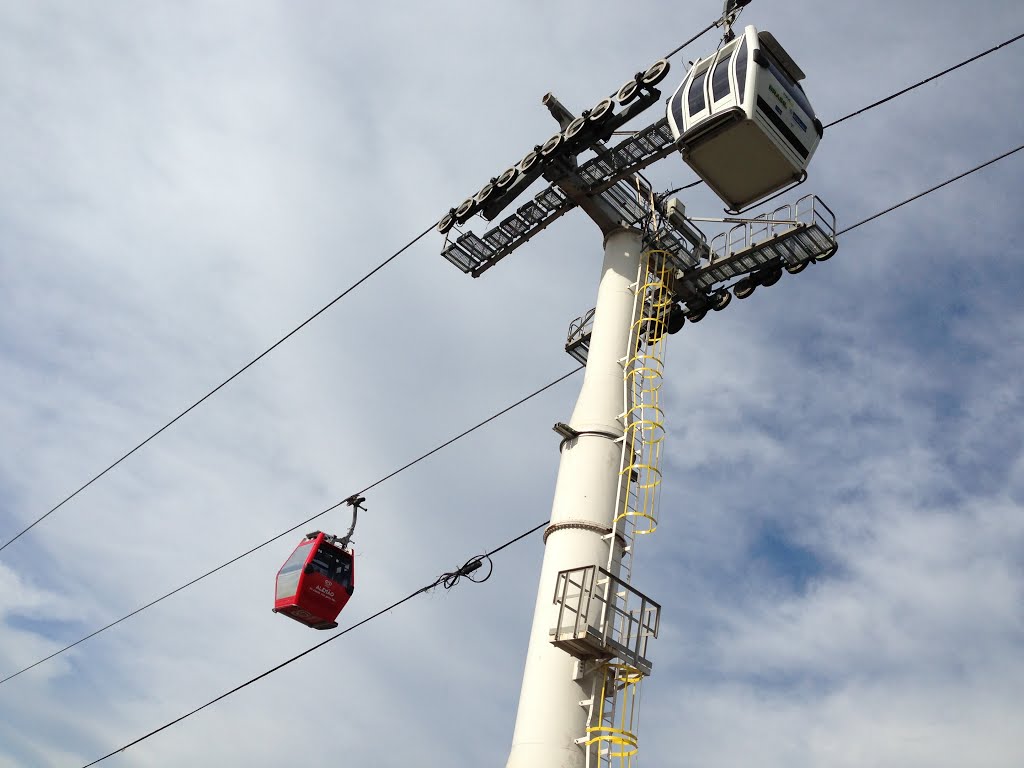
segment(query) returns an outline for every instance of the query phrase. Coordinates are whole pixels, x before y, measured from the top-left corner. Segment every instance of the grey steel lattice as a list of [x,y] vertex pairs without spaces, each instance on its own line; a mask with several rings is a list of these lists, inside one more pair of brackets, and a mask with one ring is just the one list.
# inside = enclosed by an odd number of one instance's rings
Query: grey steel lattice
[[823,201],[811,194],[799,199],[795,204],[785,205],[735,226],[712,239],[710,257],[705,266],[678,276],[675,287],[678,292],[704,295],[716,285],[752,272],[771,267],[798,269],[811,262],[828,260],[837,250],[834,214]]
[[[598,149],[598,154],[577,169],[566,163],[548,170],[552,183],[514,213],[480,236],[468,231],[447,242],[442,251],[443,256],[465,273],[477,277],[587,198],[599,198],[612,207],[620,217],[622,226],[631,226],[644,220],[646,213],[643,203],[636,200],[636,186],[626,181],[639,171],[672,152],[674,148],[672,136],[667,120],[663,118],[607,150]],[[680,250],[685,248],[685,239],[675,244]],[[570,198],[566,189],[573,191]]]
[[[726,290],[721,285],[739,277],[759,282],[785,270],[797,273],[811,263],[826,260],[837,252],[834,213],[815,195],[807,195],[794,204],[781,206],[773,211],[745,221],[714,237],[709,246],[702,236],[693,242],[689,240],[696,227],[679,230],[662,217],[658,219],[658,228],[645,236],[645,247],[667,251],[676,275],[670,288],[684,315],[695,322],[716,306],[715,297]],[[586,364],[589,351],[594,309],[571,322],[565,348],[567,353],[582,364]]]

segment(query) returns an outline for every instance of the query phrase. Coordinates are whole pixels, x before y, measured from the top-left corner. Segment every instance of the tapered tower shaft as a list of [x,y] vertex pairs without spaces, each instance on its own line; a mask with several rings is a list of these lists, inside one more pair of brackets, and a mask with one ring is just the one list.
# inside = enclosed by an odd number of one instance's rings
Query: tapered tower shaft
[[617,229],[605,237],[605,250],[584,380],[569,426],[578,436],[567,439],[562,445],[550,524],[545,533],[545,550],[512,747],[506,768],[582,768],[586,761],[586,747],[579,741],[588,731],[588,700],[593,690],[591,675],[604,673],[588,670],[565,651],[552,645],[550,632],[558,619],[553,599],[558,572],[583,566],[607,567],[619,487],[624,413],[630,407],[625,398],[623,365],[636,317],[635,285],[643,252],[640,232],[630,229]]

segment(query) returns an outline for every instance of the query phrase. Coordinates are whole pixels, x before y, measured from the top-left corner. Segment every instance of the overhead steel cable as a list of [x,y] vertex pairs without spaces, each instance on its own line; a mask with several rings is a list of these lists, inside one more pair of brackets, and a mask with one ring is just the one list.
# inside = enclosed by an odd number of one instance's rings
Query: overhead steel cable
[[[470,574],[485,559],[489,561],[493,555],[546,526],[549,521],[544,521],[493,550],[471,559],[454,572],[443,574],[429,584],[336,634],[181,716],[155,729],[127,744],[83,766],[89,768],[140,743],[303,657],[387,612],[440,585],[444,585],[446,589],[455,585],[463,575],[471,580]],[[864,219],[836,233],[837,237],[893,211],[904,205],[950,184],[1024,149],[1023,144],[1015,148],[908,199]],[[418,462],[518,405],[579,371],[582,367],[573,370],[548,385],[429,452],[366,488],[371,488]],[[212,573],[290,532],[343,503],[339,503],[217,568]],[[205,575],[176,590],[181,590],[205,577]]]
[[[0,680],[1,684],[45,662],[185,589],[305,525],[344,504],[343,500],[220,565],[116,620],[20,670]],[[571,371],[475,425],[364,488],[360,494],[377,486],[511,410],[580,371],[581,367]],[[946,186],[1024,149],[1023,144],[994,158],[862,220],[835,233],[838,237],[922,197]]]
[[692,37],[688,40],[677,47],[663,57],[664,59],[668,59],[681,51],[689,45],[717,26],[719,26],[719,21],[715,21],[709,25],[700,32]]
[[[381,269],[429,233],[437,224],[433,224],[399,250],[317,311],[202,397],[71,493],[0,546],[0,552],[124,461],[263,358]],[[1024,37],[1023,33],[902,90],[829,123],[823,127],[831,127],[889,101],[914,89],[994,52]],[[671,57],[718,25],[717,20],[666,55],[666,59]],[[702,183],[698,181],[680,188],[685,189]]]
[[[463,576],[473,580],[470,575],[485,560],[490,561],[492,556],[546,526],[550,522],[546,520],[487,553],[472,558],[454,572],[443,574],[430,583],[321,642],[231,689],[198,707],[176,718],[107,754],[81,767],[90,768],[142,742],[283,668],[422,594],[442,585],[447,589],[453,587]],[[836,233],[837,237],[891,212],[904,205],[952,183],[1024,149],[1024,144],[1015,148],[923,192],[875,214]],[[371,488],[409,467],[512,408],[515,404],[459,435],[366,488]],[[343,503],[339,503],[272,539],[268,543],[290,532]],[[561,381],[583,368],[577,368],[521,401],[520,403]],[[263,546],[259,546],[219,567],[224,567]]]
[[[262,359],[326,311],[356,288],[391,262],[434,229],[439,222],[435,222],[392,255],[386,259],[357,281],[263,351],[226,379],[212,389],[173,418],[68,495],[0,546],[1,552],[49,516],[146,445]],[[677,53],[718,25],[716,21],[663,57],[667,59]]]
[[1024,144],[1015,148],[930,188],[903,201],[887,208],[837,232],[835,236],[838,237],[852,230],[889,213],[909,203],[919,199],[931,193],[999,161],[1011,155],[1024,149]]
[[[245,365],[167,423],[69,495],[0,547],[1,551],[55,511],[87,488],[274,350],[433,230],[432,225],[405,245]],[[285,531],[188,582],[25,668],[0,680],[1,684],[85,641],[194,584],[303,526],[341,505],[343,500]],[[1021,34],[901,91],[849,114],[827,125],[832,126],[860,114],[1021,39]],[[838,236],[998,161],[1020,150],[1023,146],[1004,154],[838,232]],[[372,488],[422,460],[546,389],[545,387],[384,477],[369,486],[365,490]],[[713,24],[667,55],[670,57],[717,25]],[[576,370],[552,382],[548,387],[558,383]],[[700,184],[699,180],[680,188],[685,189]]]
[[549,524],[546,520],[492,550],[469,560],[454,572],[443,574],[429,584],[418,589],[410,594],[336,634],[237,686],[183,715],[176,718],[107,754],[81,767],[89,768],[134,746],[260,680],[298,660],[424,593],[439,586],[449,589],[463,577],[473,580],[470,574],[485,560],[490,561],[492,556],[532,534]]
[[[281,538],[345,504],[352,497],[349,496],[242,553],[121,617],[8,676],[0,679],[0,685],[30,670],[140,613],[145,610],[182,591]],[[470,434],[558,384],[584,368],[582,366],[572,370],[488,417],[365,487],[354,494],[359,496],[392,478]]]
[[1024,32],[1010,39],[944,70],[899,91],[829,123],[823,127],[828,128],[886,103],[919,87],[954,71],[1017,41],[1024,38]]
[[397,258],[434,229],[436,222],[422,232],[351,285],[228,377],[165,424],[136,445],[71,493],[0,546],[1,552],[49,516],[180,420],[272,352],[358,287]]

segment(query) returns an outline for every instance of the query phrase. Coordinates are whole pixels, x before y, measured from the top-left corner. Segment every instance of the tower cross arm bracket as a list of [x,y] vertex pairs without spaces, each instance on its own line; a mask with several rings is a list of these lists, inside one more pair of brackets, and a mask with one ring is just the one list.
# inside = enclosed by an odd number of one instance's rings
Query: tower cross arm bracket
[[[631,226],[642,220],[645,210],[636,199],[638,189],[648,196],[650,189],[637,180],[636,173],[674,151],[673,138],[667,120],[663,118],[632,134],[611,148],[595,147],[595,156],[576,168],[563,166],[547,168],[546,176],[555,178],[550,185],[481,236],[468,230],[446,243],[441,254],[465,273],[477,277],[577,205],[585,210],[605,233],[622,226]],[[541,173],[524,174],[521,184],[532,183]]]

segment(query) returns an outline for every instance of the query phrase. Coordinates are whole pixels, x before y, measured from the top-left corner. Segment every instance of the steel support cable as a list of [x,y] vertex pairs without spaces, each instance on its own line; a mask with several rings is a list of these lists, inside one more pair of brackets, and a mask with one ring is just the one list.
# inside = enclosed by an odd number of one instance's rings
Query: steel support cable
[[[356,288],[407,250],[434,229],[438,222],[435,222],[405,245],[317,311],[195,402],[98,473],[0,546],[0,552],[101,478],[185,416],[266,356],[326,311]],[[717,26],[716,21],[665,56],[666,60]]]
[[[528,531],[483,555],[471,559],[463,566],[454,573],[443,574],[429,585],[422,588],[365,619],[349,627],[337,634],[276,666],[256,677],[230,690],[201,706],[179,717],[110,753],[82,767],[89,768],[127,749],[176,724],[234,693],[265,677],[340,637],[370,621],[412,599],[420,594],[448,581],[453,587],[460,576],[468,576],[469,566],[474,563],[478,563],[483,559],[488,559],[495,554],[547,525],[549,521],[544,521]],[[846,233],[864,224],[874,220],[928,194],[952,183],[1024,149],[1024,143],[1016,148],[994,158],[923,192],[886,209],[836,233],[836,237]],[[555,384],[582,369],[582,367],[574,370],[544,388],[545,389]],[[406,466],[407,467],[435,452],[444,446],[440,446],[434,450]],[[299,525],[269,541],[272,541],[306,523],[300,523]],[[503,411],[490,418],[496,418]],[[373,485],[384,481],[385,477]],[[453,442],[457,437],[445,444]],[[539,394],[542,389],[533,394]],[[240,555],[236,560],[246,555]],[[519,402],[523,402],[532,395]],[[225,564],[222,568],[234,561]],[[478,425],[482,426],[486,421]],[[309,520],[315,519],[318,515]],[[255,551],[258,547],[250,551]],[[198,579],[190,583],[195,583]]]
[[912,85],[847,115],[831,122],[823,127],[828,128],[846,120],[861,114],[894,99],[943,76],[1015,42],[1024,38],[1024,32],[1006,41]]
[[455,585],[462,576],[473,580],[468,576],[484,559],[489,561],[492,556],[546,526],[550,522],[546,520],[539,524],[492,550],[469,560],[455,572],[443,574],[429,584],[420,588],[399,600],[279,664],[235,687],[187,713],[176,718],[111,752],[81,767],[89,768],[136,745],[279,670],[411,600],[416,597],[439,586],[443,586],[447,589]]
[[[1,684],[31,669],[135,615],[140,612],[183,590],[299,528],[343,504],[341,501],[304,521],[228,561],[130,613],[7,677],[0,679]],[[1024,150],[1024,144],[1013,149],[888,208],[881,211],[837,232],[836,238],[878,218],[1001,160],[1019,151]],[[577,368],[482,422],[440,445],[368,486],[365,490],[371,489],[465,436],[515,407],[565,379],[583,368]]]
[[663,57],[664,59],[668,59],[681,51],[686,47],[701,37],[712,29],[719,25],[719,21],[716,21],[710,24],[700,32],[692,37],[688,40],[677,47]]
[[[0,546],[1,552],[47,517],[116,467],[155,438],[286,341],[361,284],[429,233],[437,224],[432,225],[328,303],[198,400],[112,463]],[[1024,37],[1023,33],[885,98],[829,123],[825,127],[830,127],[863,113],[1000,49]],[[718,25],[716,21],[666,55],[666,59],[671,57]],[[676,192],[696,186],[703,182],[699,180],[679,188]]]
[[[318,518],[345,504],[349,497],[334,504],[195,578],[185,583],[140,607],[39,660],[0,680],[0,685],[90,639],[195,584],[285,536],[307,525]],[[565,380],[583,369],[582,365],[520,399],[372,483],[355,494],[360,495],[392,478],[470,434]]]
[[836,233],[837,237],[906,205],[986,167],[1024,149],[1024,144],[1019,146],[956,176],[949,179],[905,200],[868,217]]
[[358,287],[397,258],[433,230],[436,223],[426,229],[339,294],[216,386],[169,421],[71,493],[0,546],[0,553],[34,527],[146,445],[268,355]]
[[[0,547],[1,551],[55,511],[87,488],[274,350],[429,233],[433,229],[432,225],[309,317],[228,378],[61,501]],[[85,641],[207,577],[338,507],[345,502],[339,502],[304,521],[187,583],[25,668],[1,680],[1,684]],[[918,83],[871,104],[830,123],[826,127],[832,126],[865,112],[987,55],[1024,37],[1023,33]],[[911,202],[1022,149],[1023,145],[930,189],[840,231],[838,236]],[[372,488],[431,455],[486,423],[485,421],[375,482],[364,490]],[[666,59],[678,52],[717,25],[713,23],[668,54]],[[703,182],[698,180],[666,194],[694,187]],[[551,387],[575,371],[547,385]],[[544,390],[540,390],[521,402]],[[501,415],[503,411],[490,418]]]

